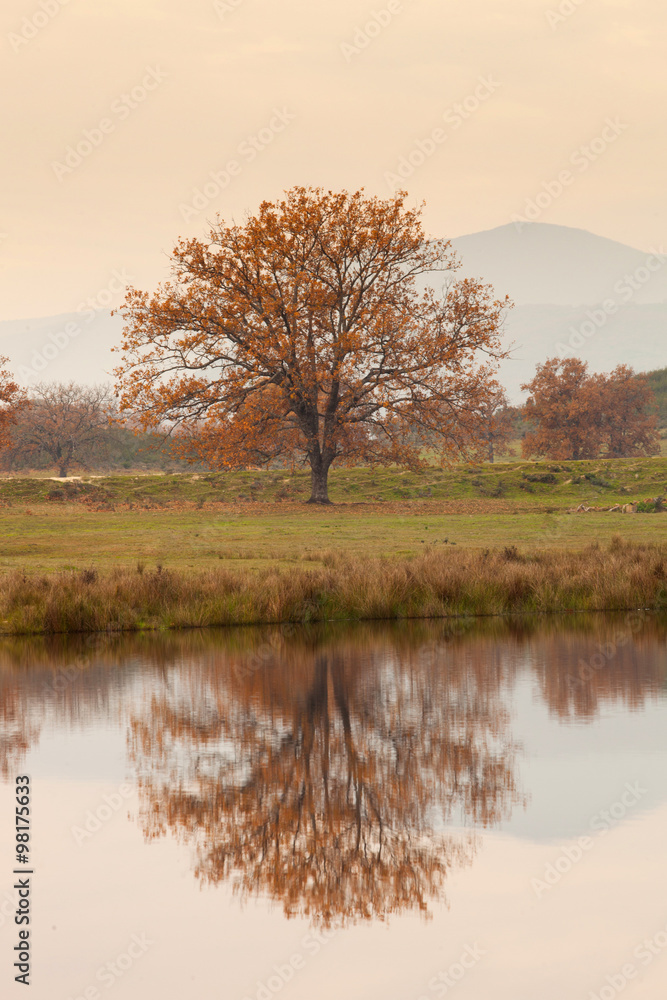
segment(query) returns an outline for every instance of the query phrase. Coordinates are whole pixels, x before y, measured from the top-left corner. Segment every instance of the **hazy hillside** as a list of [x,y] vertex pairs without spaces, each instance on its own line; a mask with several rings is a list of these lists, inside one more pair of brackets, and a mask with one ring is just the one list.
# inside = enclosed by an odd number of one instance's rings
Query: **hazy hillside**
[[551,305],[519,305],[508,315],[505,336],[506,343],[513,343],[512,359],[502,363],[500,377],[514,402],[523,396],[519,385],[532,377],[536,365],[551,356],[577,356],[587,361],[592,371],[608,372],[620,363],[631,365],[637,372],[663,368],[667,362],[667,305],[630,304],[616,314],[608,317],[602,326],[596,327],[588,314],[597,311],[599,320],[599,306],[571,308]]
[[[499,296],[508,293],[517,306],[508,316],[504,341],[514,344],[512,360],[504,361],[500,376],[514,402],[522,397],[520,385],[531,378],[537,364],[554,355],[578,355],[587,360],[593,370],[608,371],[622,362],[644,372],[667,366],[667,261],[578,229],[535,223],[518,231],[513,224],[453,240],[464,264],[457,276],[472,275],[493,283]],[[43,380],[107,381],[119,358],[110,349],[121,340],[122,318],[103,312],[89,312],[29,320],[0,322],[0,353],[8,356],[21,383],[28,385]]]
[[550,304],[568,306],[589,305],[613,298],[621,306],[628,303],[667,303],[667,251],[661,256],[638,250],[580,229],[533,222],[518,230],[514,223],[452,240],[463,264],[460,275],[479,277],[492,283],[500,295],[509,294],[516,304]]

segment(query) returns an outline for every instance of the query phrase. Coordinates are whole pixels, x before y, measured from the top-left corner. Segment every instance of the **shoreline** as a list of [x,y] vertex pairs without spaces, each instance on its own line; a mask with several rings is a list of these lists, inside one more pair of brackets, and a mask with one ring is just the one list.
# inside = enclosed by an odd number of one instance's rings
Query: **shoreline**
[[364,558],[332,554],[328,565],[320,568],[276,567],[192,570],[117,568],[99,571],[91,568],[42,573],[14,570],[0,576],[0,637],[36,635],[143,631],[334,622],[386,621],[580,613],[579,612],[667,611],[667,542],[636,543],[614,538],[607,547],[594,543],[582,549],[538,548],[521,552],[515,545],[481,550],[466,547],[430,550],[407,559]]

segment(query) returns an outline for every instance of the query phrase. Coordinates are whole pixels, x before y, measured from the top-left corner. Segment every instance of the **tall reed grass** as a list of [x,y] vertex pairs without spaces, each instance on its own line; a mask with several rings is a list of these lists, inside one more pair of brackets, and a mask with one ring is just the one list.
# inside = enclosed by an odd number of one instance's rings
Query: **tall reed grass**
[[437,549],[404,561],[330,555],[325,566],[180,572],[140,566],[101,573],[91,569],[46,575],[15,572],[0,577],[0,634],[37,634],[136,630],[349,619],[368,620],[612,610],[667,608],[667,544],[629,544],[616,537],[606,549],[595,545],[579,551],[533,550],[524,555],[513,547],[493,550]]

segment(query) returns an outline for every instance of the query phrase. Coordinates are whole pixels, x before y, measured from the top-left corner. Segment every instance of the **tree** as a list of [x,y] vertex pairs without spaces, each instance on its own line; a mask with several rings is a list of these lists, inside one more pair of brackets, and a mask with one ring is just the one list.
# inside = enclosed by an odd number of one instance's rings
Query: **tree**
[[0,355],[0,450],[7,446],[12,426],[15,422],[25,402],[25,393],[14,380],[10,372],[2,367],[9,359]]
[[532,381],[520,386],[531,393],[525,405],[525,416],[536,426],[535,430],[526,434],[522,443],[523,456],[542,455],[558,459],[585,459],[595,457],[600,450],[602,439],[598,382],[587,375],[587,363],[577,358],[552,358],[538,366]]
[[405,192],[388,200],[296,187],[277,204],[267,202],[243,225],[214,224],[207,241],[179,241],[172,257],[173,279],[151,296],[130,287],[122,310],[125,320],[122,362],[117,371],[121,406],[138,414],[146,427],[188,427],[180,445],[221,468],[266,463],[285,456],[300,456],[311,465],[311,502],[328,503],[328,474],[333,461],[420,464],[421,443],[437,438],[442,457],[483,447],[471,431],[489,394],[499,388],[493,377],[502,353],[499,336],[507,301],[494,301],[490,287],[470,279],[449,283],[440,297],[417,286],[428,274],[453,272],[458,265],[448,242],[425,238],[419,211],[404,208]]
[[667,366],[666,368],[650,371],[637,377],[645,378],[655,398],[655,403],[652,408],[655,412],[657,417],[658,427],[667,433]]
[[620,365],[609,375],[589,374],[587,363],[577,358],[553,358],[538,366],[532,381],[521,386],[531,393],[525,405],[525,416],[536,428],[525,435],[522,444],[524,456],[540,455],[556,459],[591,459],[603,454],[613,457],[652,454],[657,450],[656,419],[647,411],[653,397],[645,379],[638,378],[628,366]]
[[408,643],[393,651],[385,633],[358,644],[342,635],[297,633],[257,662],[255,650],[233,656],[218,649],[185,676],[179,691],[159,682],[131,722],[130,754],[137,769],[143,831],[150,840],[171,831],[194,847],[197,875],[204,883],[230,880],[241,896],[263,893],[282,905],[287,916],[304,915],[327,925],[376,918],[407,910],[427,913],[429,900],[440,897],[449,870],[472,859],[474,842],[447,829],[447,823],[495,826],[520,798],[515,777],[516,747],[508,731],[508,716],[485,658],[476,667],[448,655],[448,671],[436,669],[447,649],[446,640],[428,650]]
[[659,436],[657,430],[657,417],[654,412],[656,400],[648,380],[645,376],[635,374],[632,368],[626,365],[620,365],[607,377],[604,389],[605,419],[604,429],[607,446],[607,456],[612,457],[627,457],[653,454],[659,451]]
[[45,455],[57,466],[59,477],[65,478],[74,463],[86,465],[87,451],[103,447],[114,411],[114,396],[109,386],[84,387],[72,382],[67,384],[55,383],[41,383],[35,387],[13,431],[11,445],[13,449],[19,450],[24,458],[30,457],[36,460]]
[[500,389],[496,393],[490,394],[481,408],[481,422],[480,435],[486,446],[486,458],[492,464],[495,460],[496,455],[506,455],[512,452],[509,445],[514,434],[515,424],[515,411],[510,405],[504,390]]

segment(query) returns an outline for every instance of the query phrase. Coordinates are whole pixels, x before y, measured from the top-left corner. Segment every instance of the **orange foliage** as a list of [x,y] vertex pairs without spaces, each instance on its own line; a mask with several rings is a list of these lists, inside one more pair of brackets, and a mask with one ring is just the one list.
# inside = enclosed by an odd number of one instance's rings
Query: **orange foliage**
[[489,394],[499,388],[493,377],[502,352],[498,336],[507,302],[494,300],[490,287],[470,279],[449,282],[441,296],[420,289],[426,275],[452,273],[458,265],[448,242],[425,238],[419,211],[404,208],[405,192],[387,200],[297,187],[276,204],[267,202],[243,226],[217,221],[207,240],[180,240],[173,253],[173,279],[151,296],[130,287],[122,310],[125,320],[122,363],[117,370],[121,405],[141,415],[144,426],[186,426],[189,432],[176,438],[183,449],[221,467],[236,467],[298,456],[308,461],[312,472],[312,502],[327,502],[327,475],[333,461],[418,464],[421,447],[436,440],[442,456],[483,447],[475,428]]
[[538,366],[534,378],[521,387],[531,393],[525,405],[525,417],[536,425],[536,429],[525,436],[522,446],[524,456],[543,456],[555,459],[593,459],[603,454],[609,457],[635,456],[657,453],[659,446],[656,418],[647,412],[653,396],[647,381],[625,365],[619,365],[610,375],[588,374],[587,363],[575,357],[562,359],[552,358]]
[[470,860],[475,846],[470,837],[442,829],[442,823],[491,825],[499,821],[519,798],[514,775],[514,747],[507,733],[508,717],[495,685],[463,668],[436,669],[437,651],[408,649],[400,662],[387,656],[381,640],[362,649],[344,641],[313,643],[304,638],[266,652],[260,666],[242,655],[230,664],[219,660],[211,671],[193,670],[175,701],[166,692],[154,697],[132,727],[131,752],[138,768],[144,829],[149,838],[172,830],[196,846],[198,877],[213,884],[229,878],[242,895],[262,893],[281,903],[287,916],[302,914],[327,924],[374,918],[413,909],[426,914],[429,899],[439,897],[449,870]]
[[[0,368],[0,449],[7,447],[9,443],[9,429],[15,421],[19,411],[25,402],[25,393],[13,379],[10,372]],[[0,355],[0,367],[9,360],[5,357]]]
[[659,453],[659,437],[657,429],[657,416],[649,415],[648,410],[655,401],[655,397],[645,376],[635,374],[632,368],[626,365],[620,365],[607,377],[605,387],[607,454],[611,457],[636,456]]

